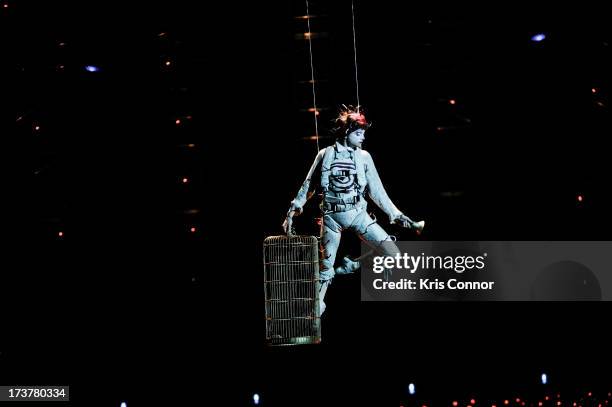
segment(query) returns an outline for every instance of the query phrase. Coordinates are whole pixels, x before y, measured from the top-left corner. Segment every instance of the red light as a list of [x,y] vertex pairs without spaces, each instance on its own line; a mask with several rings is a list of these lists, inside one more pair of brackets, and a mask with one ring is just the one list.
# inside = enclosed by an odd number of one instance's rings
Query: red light
[[181,120],[180,119],[176,119],[175,122],[176,125],[180,125],[181,124]]
[[577,404],[575,401],[573,404],[573,407],[576,407],[577,405]]
[[8,3],[4,3],[3,6],[3,8],[8,8],[9,7]]
[[592,88],[591,90],[593,94],[597,93],[597,89],[596,88]]
[[187,178],[183,178],[182,180],[182,184],[183,183],[185,184],[189,182],[189,179]]
[[547,401],[550,399],[549,396],[546,396],[545,399]]
[[521,399],[520,401],[520,398],[516,398],[515,402],[516,400],[516,403],[520,403]]
[[494,403],[491,407],[497,407]]
[[457,407],[458,406],[458,402],[457,401],[453,401],[452,403],[453,407]]
[[557,401],[557,405],[560,406],[562,404],[561,401]]
[[61,231],[59,232],[58,233],[58,237],[63,237],[64,233]]
[[543,403],[544,402],[539,401],[538,404],[539,407],[542,407]]
[[588,397],[591,397],[592,396],[592,392],[589,392],[588,395]]
[[190,230],[191,233],[195,233],[197,229],[195,227],[191,227]]
[[470,402],[472,405],[476,403],[475,399],[471,399]]
[[456,104],[456,100],[452,99],[450,99],[449,102],[451,105],[455,105]]

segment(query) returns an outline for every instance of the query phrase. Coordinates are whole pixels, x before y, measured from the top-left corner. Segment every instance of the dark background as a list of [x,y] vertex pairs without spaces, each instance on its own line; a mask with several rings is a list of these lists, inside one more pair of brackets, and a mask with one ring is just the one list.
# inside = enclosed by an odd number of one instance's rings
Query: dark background
[[[176,3],[159,5],[77,4],[9,1],[1,13],[3,95],[9,107],[1,114],[8,127],[4,155],[26,192],[6,193],[17,208],[5,213],[7,223],[17,223],[5,249],[11,259],[2,275],[2,383],[69,383],[74,405],[150,405],[161,401],[184,405],[206,405],[213,397],[229,405],[249,405],[252,393],[259,392],[263,405],[396,404],[406,398],[406,383],[415,382],[424,403],[466,398],[539,397],[539,374],[548,372],[553,386],[569,398],[577,392],[610,384],[609,336],[603,332],[610,309],[606,303],[360,303],[358,275],[336,280],[329,291],[320,347],[266,349],[261,248],[264,237],[281,233],[280,224],[316,153],[313,116],[305,110],[312,106],[308,47],[301,35],[306,31],[303,2],[209,5],[205,7]],[[372,125],[364,147],[371,152],[394,204],[411,217],[428,221],[423,240],[606,240],[609,235],[606,136],[611,133],[608,101],[610,77],[609,23],[602,8],[592,5],[501,5],[495,8],[356,2],[356,21],[360,98]],[[311,2],[313,49],[321,147],[329,144],[330,122],[341,103],[356,103],[350,2]],[[300,233],[316,233],[316,205],[313,201],[295,224]],[[408,232],[389,226],[383,213],[377,213],[383,227],[405,241],[416,238]],[[346,236],[340,253],[358,253],[358,240]],[[548,37],[538,44],[529,39],[541,31]],[[85,65],[99,66],[100,72],[86,72]]]

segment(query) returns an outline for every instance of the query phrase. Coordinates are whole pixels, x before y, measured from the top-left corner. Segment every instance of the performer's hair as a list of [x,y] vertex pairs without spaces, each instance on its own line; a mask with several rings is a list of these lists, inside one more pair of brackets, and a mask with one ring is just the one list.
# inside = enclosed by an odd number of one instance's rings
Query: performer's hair
[[361,106],[354,107],[351,105],[347,106],[342,104],[336,119],[334,119],[335,127],[333,130],[337,138],[343,138],[352,132],[358,129],[367,129],[372,125],[365,119],[364,111]]

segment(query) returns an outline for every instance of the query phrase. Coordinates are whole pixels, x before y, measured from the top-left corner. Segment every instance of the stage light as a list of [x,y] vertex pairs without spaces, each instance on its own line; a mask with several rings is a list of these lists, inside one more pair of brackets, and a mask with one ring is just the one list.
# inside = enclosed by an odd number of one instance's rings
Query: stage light
[[539,42],[543,41],[546,37],[546,35],[542,33],[540,33],[531,37],[531,40],[535,42]]
[[456,104],[456,100],[452,99],[450,99],[449,102],[449,104],[454,105]]
[[414,395],[415,393],[415,385],[412,383],[410,383],[408,387],[408,390],[409,394]]
[[58,232],[58,237],[60,237],[60,238],[64,236],[64,233],[61,231]]
[[541,380],[542,384],[547,384],[547,376],[544,372],[541,376]]
[[592,88],[591,90],[593,94],[597,93],[597,89],[596,88]]
[[89,72],[96,72],[100,71],[100,68],[96,66],[91,65],[87,65],[86,67],[85,65],[85,70]]
[[127,407],[127,403],[125,402],[121,402],[121,403],[120,407]]
[[458,405],[458,401],[453,401],[452,403],[453,407],[457,407]]
[[171,65],[171,61],[170,60],[166,60],[164,64],[166,65],[164,66],[168,66],[167,67]]
[[516,403],[520,403],[521,399],[520,401],[520,398],[516,398],[515,402],[516,400]]
[[191,227],[190,230],[191,233],[195,233],[197,231],[196,227]]
[[509,404],[509,400],[504,400],[504,405],[508,405]]
[[185,184],[189,182],[189,179],[185,177],[186,178],[182,178],[182,183]]
[[538,407],[542,407],[543,406],[543,402],[539,401],[538,403]]
[[260,401],[260,397],[259,394],[255,393],[257,394],[253,394],[253,403],[256,405],[258,405]]
[[475,399],[471,399],[470,402],[473,406],[476,402]]
[[181,124],[181,120],[180,119],[176,119],[175,122],[176,125],[180,125]]

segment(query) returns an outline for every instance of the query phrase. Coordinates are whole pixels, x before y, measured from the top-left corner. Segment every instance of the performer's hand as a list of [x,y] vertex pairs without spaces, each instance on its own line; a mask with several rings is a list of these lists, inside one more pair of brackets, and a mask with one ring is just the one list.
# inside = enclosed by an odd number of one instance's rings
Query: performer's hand
[[294,234],[293,225],[293,217],[296,213],[296,212],[292,210],[290,211],[289,211],[285,220],[282,225],[284,232],[288,235],[286,236],[291,236]]
[[415,222],[406,216],[402,214],[397,220],[403,227],[408,228],[413,230],[419,235],[421,234],[424,227],[425,223],[424,221]]

